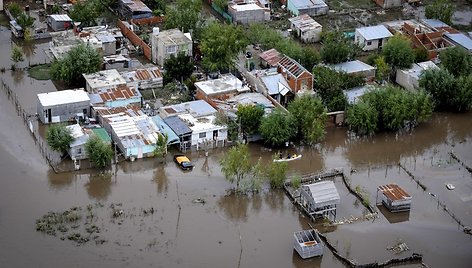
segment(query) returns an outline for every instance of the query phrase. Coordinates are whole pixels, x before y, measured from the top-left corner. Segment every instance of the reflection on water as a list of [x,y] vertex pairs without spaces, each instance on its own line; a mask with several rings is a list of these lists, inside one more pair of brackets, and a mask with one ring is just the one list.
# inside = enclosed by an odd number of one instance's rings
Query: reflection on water
[[114,176],[109,172],[104,173],[96,174],[90,174],[88,181],[84,186],[90,198],[94,199],[98,201],[106,201],[111,192],[111,186],[114,184],[113,179]]
[[253,199],[247,195],[242,195],[232,194],[230,195],[223,195],[218,199],[217,204],[220,210],[224,212],[226,218],[234,222],[246,222],[248,217],[248,208]]
[[51,169],[49,169],[48,172],[48,180],[50,188],[54,189],[55,190],[64,190],[70,187],[70,186],[76,179],[77,174],[76,176],[74,173],[69,172],[57,174]]
[[157,192],[160,193],[167,193],[169,186],[169,180],[165,171],[165,165],[160,164],[154,171],[153,174],[153,183],[154,181],[157,185]]

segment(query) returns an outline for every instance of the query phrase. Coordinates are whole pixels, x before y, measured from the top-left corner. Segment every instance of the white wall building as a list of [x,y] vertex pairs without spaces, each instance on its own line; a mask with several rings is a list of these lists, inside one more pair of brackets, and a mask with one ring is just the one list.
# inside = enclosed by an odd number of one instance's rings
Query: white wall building
[[396,75],[396,83],[407,89],[411,90],[419,88],[419,79],[421,75],[425,70],[432,69],[438,69],[439,67],[435,65],[432,61],[425,61],[427,62],[415,63],[409,69],[397,70]]
[[391,32],[383,25],[373,26],[367,27],[357,28],[355,32],[355,42],[365,51],[381,49],[388,39],[393,36]]
[[172,55],[177,56],[178,52],[182,52],[191,57],[193,52],[192,47],[192,40],[190,34],[186,33],[182,33],[180,30],[176,29],[165,30],[160,32],[159,28],[155,27],[151,36],[151,54],[152,62],[161,66],[163,66],[165,61]]
[[291,28],[296,34],[296,36],[300,38],[303,42],[308,43],[319,42],[321,39],[322,25],[317,22],[308,15],[306,14],[292,18],[288,18],[291,23]]

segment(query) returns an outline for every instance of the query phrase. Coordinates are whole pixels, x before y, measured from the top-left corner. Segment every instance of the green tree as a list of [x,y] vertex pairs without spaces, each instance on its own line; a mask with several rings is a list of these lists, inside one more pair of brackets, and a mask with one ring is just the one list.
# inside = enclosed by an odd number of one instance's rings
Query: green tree
[[228,1],[224,0],[215,0],[211,2],[213,3],[219,8],[224,11],[227,10],[228,6]]
[[182,82],[187,79],[192,75],[194,67],[193,62],[190,56],[186,56],[184,52],[179,52],[176,56],[172,54],[169,59],[164,62],[164,66],[165,71],[164,78],[166,81],[166,83],[175,80]]
[[92,135],[89,139],[85,145],[86,151],[90,160],[96,167],[101,168],[105,167],[109,165],[113,156],[113,152],[110,146],[104,142],[96,135]]
[[423,48],[416,48],[414,49],[415,57],[415,62],[423,62],[428,60],[429,58],[428,52]]
[[459,111],[467,111],[472,110],[472,74],[467,75],[469,76],[462,76],[457,79],[458,92],[457,93],[456,100],[456,104],[459,105],[455,108]]
[[231,147],[220,161],[221,169],[227,180],[231,183],[236,183],[236,191],[241,192],[245,192],[251,190],[259,190],[257,189],[260,185],[257,182],[258,178],[260,175],[260,165],[258,164],[254,165],[254,163],[250,158],[248,146],[245,144],[238,144],[238,145]]
[[249,135],[256,134],[259,129],[262,118],[264,114],[264,109],[260,106],[256,105],[252,105],[239,105],[236,113],[238,122],[240,123],[243,132]]
[[390,71],[390,67],[385,61],[385,60],[384,56],[379,56],[374,60],[374,64],[377,69],[376,72],[376,79],[379,81],[383,81],[386,79],[388,79],[388,75]]
[[266,178],[269,182],[271,187],[274,188],[282,188],[287,177],[288,166],[288,162],[271,162],[267,168],[265,170],[264,174]]
[[82,74],[88,74],[96,72],[101,69],[101,63],[102,63],[100,54],[93,48],[84,44],[80,44],[69,51],[62,59],[56,60],[52,63],[51,68],[51,75],[53,79],[57,80],[61,80],[70,85],[78,85],[82,78]]
[[24,29],[32,27],[34,24],[35,18],[34,18],[30,16],[25,14],[26,13],[21,13],[17,18],[16,20],[19,26],[20,26]]
[[278,146],[282,145],[287,142],[292,138],[296,136],[296,127],[295,122],[292,115],[279,108],[273,111],[267,116],[262,118],[259,130],[265,142],[273,146]]
[[459,96],[457,91],[459,87],[457,85],[456,80],[453,75],[444,69],[429,69],[424,71],[420,77],[419,83],[420,87],[431,93],[436,105],[437,110],[450,111],[455,111],[459,108],[464,106],[466,107],[468,102],[467,98],[463,100],[463,96]]
[[160,156],[164,158],[167,153],[167,152],[169,144],[169,139],[167,134],[159,134],[156,143],[155,148],[153,152],[154,157]]
[[143,2],[152,10],[154,15],[157,16],[165,15],[167,9],[167,5],[165,1],[166,0],[147,0]]
[[354,59],[360,51],[360,47],[347,38],[344,33],[337,31],[332,32],[327,32],[323,34],[322,41],[323,45],[321,49],[321,57],[324,62],[331,64],[335,64],[343,62]]
[[456,47],[448,48],[439,54],[439,58],[443,67],[447,70],[454,76],[468,75],[468,74],[472,73],[472,58],[466,50],[458,46],[454,46]]
[[17,18],[23,13],[23,9],[22,8],[18,3],[14,2],[11,2],[7,4],[7,8],[12,16],[16,19]]
[[169,8],[166,12],[165,29],[172,29],[176,28],[184,31],[185,32],[192,32],[192,36],[196,39],[199,39],[203,29],[204,21],[201,15],[202,5],[202,1],[198,0],[177,0],[174,8]]
[[81,26],[92,26],[96,25],[96,20],[102,12],[102,3],[97,0],[91,0],[87,1],[83,0],[78,0],[74,5],[73,9],[69,13],[72,20],[76,22],[81,22]]
[[314,97],[310,95],[306,94],[297,98],[288,105],[288,110],[294,117],[297,129],[298,137],[302,138],[306,143],[312,145],[320,141],[324,137],[325,133],[325,123],[327,118],[326,111],[322,102],[318,97]]
[[426,6],[425,10],[425,14],[426,18],[431,19],[437,19],[447,24],[451,25],[452,23],[451,19],[454,13],[455,7],[453,3],[452,3],[448,0],[435,0],[434,2]]
[[46,133],[46,139],[48,143],[49,146],[55,151],[57,151],[61,153],[66,153],[70,146],[70,145],[74,139],[71,134],[71,130],[67,128],[64,124],[56,124],[49,126],[49,127]]
[[248,41],[242,27],[229,24],[221,24],[213,21],[205,30],[202,37],[201,44],[201,49],[203,56],[202,64],[207,71],[212,72],[219,70],[225,70],[232,69],[235,67],[238,54],[245,50],[246,46],[248,45]]
[[313,70],[314,82],[313,86],[316,91],[329,111],[340,111],[345,110],[347,102],[346,98],[342,90],[344,90],[359,86],[365,84],[364,78],[357,76],[349,75],[345,73],[339,72],[325,66],[316,66]]
[[14,46],[11,52],[11,58],[14,63],[14,66],[17,65],[15,64],[24,60],[24,56],[22,51],[19,47],[15,46]]
[[386,63],[387,63],[394,68],[409,68],[415,59],[415,54],[413,49],[412,49],[410,40],[408,38],[398,34],[389,39],[384,46],[382,50],[382,54],[385,58]]
[[377,129],[378,117],[378,113],[373,105],[365,101],[360,100],[355,104],[351,106],[347,109],[346,116],[346,122],[353,131],[360,135],[370,135],[374,134]]

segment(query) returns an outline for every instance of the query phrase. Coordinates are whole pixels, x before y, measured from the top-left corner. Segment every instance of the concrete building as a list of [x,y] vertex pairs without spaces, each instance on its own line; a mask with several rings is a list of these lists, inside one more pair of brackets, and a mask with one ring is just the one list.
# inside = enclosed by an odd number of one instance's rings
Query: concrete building
[[119,0],[118,4],[119,4],[118,12],[121,17],[127,20],[136,19],[150,18],[153,16],[152,11],[152,10],[145,5],[142,1],[138,0]]
[[358,60],[354,60],[354,61],[345,62],[333,65],[329,67],[339,72],[343,72],[350,75],[355,75],[364,77],[367,81],[371,81],[375,79],[376,67],[371,66],[363,62]]
[[367,27],[357,28],[355,32],[355,42],[361,47],[363,51],[369,51],[374,50],[381,49],[388,39],[393,36],[391,32],[383,25],[373,26]]
[[397,70],[396,74],[396,78],[395,82],[406,89],[412,90],[419,88],[419,80],[421,75],[425,70],[432,69],[438,69],[439,67],[431,61],[425,61],[427,62],[416,63],[412,64],[411,68],[407,69],[403,69]]
[[381,7],[385,9],[390,8],[397,7],[401,7],[404,2],[404,0],[374,0],[375,3]]
[[136,159],[153,156],[154,149],[158,138],[161,134],[155,122],[149,117],[139,108],[132,106],[128,106],[126,107],[120,107],[97,110],[99,120],[109,134],[111,134],[112,139],[120,150],[125,158],[132,161]]
[[296,61],[285,55],[278,63],[277,67],[277,71],[285,78],[294,94],[309,92],[313,92],[313,74],[306,69],[300,64]]
[[294,32],[297,37],[302,41],[306,43],[312,43],[321,41],[322,26],[308,15],[304,14],[293,18],[289,18],[291,25],[292,32]]
[[163,75],[158,67],[153,66],[148,68],[141,68],[136,70],[123,72],[120,73],[121,75],[129,86],[132,86],[140,90],[144,89],[157,88],[163,88]]
[[202,100],[198,100],[159,108],[158,114],[164,121],[174,132],[179,137],[180,143],[180,150],[184,151],[190,149],[194,149],[198,150],[224,146],[227,139],[227,126],[215,125],[216,116],[215,115],[217,111],[209,104]]
[[228,5],[228,12],[232,17],[234,23],[243,24],[260,23],[258,22],[270,21],[270,9],[262,6],[257,2],[250,2],[248,3],[241,3],[243,4],[236,3]]
[[102,90],[111,88],[115,88],[121,85],[126,85],[126,81],[117,70],[113,69],[108,70],[102,70],[98,72],[90,74],[82,74],[86,81],[86,88],[87,92],[92,93],[98,93]]
[[245,85],[242,84],[244,83],[232,74],[225,74],[219,78],[195,83],[196,91],[196,98],[200,100],[204,100],[214,107],[217,107],[213,100],[224,100],[232,97],[244,92],[248,92],[251,90]]
[[192,56],[192,40],[190,34],[183,34],[180,30],[176,29],[172,29],[159,32],[158,28],[155,28],[151,36],[151,46],[152,62],[161,66],[163,66],[165,61],[172,55],[177,56],[178,53],[181,52],[188,56]]
[[107,88],[101,89],[95,93],[89,93],[90,102],[93,107],[119,107],[123,106],[132,105],[139,107],[143,106],[142,105],[142,96],[140,92],[135,87],[126,85],[119,85],[112,88]]
[[37,113],[40,120],[43,124],[64,122],[72,120],[78,116],[82,118],[89,115],[90,101],[88,93],[81,89],[77,89],[73,90],[67,90],[45,93],[37,94]]
[[49,27],[55,31],[61,31],[65,30],[70,29],[73,27],[72,20],[68,15],[64,14],[52,14],[47,17],[47,23]]
[[287,10],[294,15],[297,16],[305,14],[312,16],[315,16],[324,15],[328,13],[329,9],[328,5],[323,1],[321,0],[288,0],[287,3]]

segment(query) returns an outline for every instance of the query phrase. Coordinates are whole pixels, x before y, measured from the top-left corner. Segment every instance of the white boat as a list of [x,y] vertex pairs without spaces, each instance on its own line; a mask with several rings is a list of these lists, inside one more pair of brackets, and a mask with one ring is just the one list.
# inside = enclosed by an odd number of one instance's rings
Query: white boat
[[452,184],[448,183],[447,185],[446,183],[446,188],[449,190],[454,190],[455,188],[456,187]]
[[293,155],[288,158],[275,159],[272,161],[277,162],[285,162],[299,159],[303,156],[301,154],[297,155],[295,154]]

